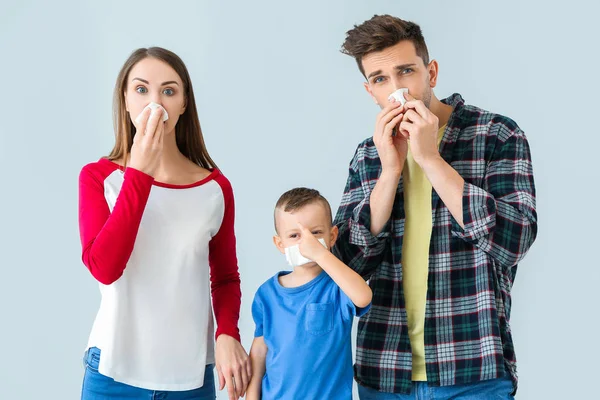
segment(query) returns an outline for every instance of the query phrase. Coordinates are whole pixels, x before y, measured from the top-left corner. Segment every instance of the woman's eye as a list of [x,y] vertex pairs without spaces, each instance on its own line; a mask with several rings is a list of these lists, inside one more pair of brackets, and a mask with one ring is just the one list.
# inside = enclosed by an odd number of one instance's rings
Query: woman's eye
[[136,90],[138,93],[143,94],[147,93],[147,89],[146,88],[142,86],[138,86],[136,89]]
[[163,92],[165,95],[170,96],[174,95],[174,90],[169,88],[168,88],[163,91]]

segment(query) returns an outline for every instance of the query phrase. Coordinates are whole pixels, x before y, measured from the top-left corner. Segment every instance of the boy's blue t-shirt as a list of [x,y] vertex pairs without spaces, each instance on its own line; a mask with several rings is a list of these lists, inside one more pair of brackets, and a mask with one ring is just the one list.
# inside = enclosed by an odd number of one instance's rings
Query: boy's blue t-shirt
[[291,272],[285,271],[277,274],[262,285],[256,293],[252,307],[252,313],[256,326],[255,337],[263,336],[268,349],[266,359],[266,372],[262,382],[262,400],[308,400],[315,399],[348,400],[352,398],[352,388],[353,376],[351,346],[351,332],[353,317],[364,315],[370,307],[358,308],[351,301],[324,271],[311,281],[299,287],[285,288],[279,282],[278,278]]

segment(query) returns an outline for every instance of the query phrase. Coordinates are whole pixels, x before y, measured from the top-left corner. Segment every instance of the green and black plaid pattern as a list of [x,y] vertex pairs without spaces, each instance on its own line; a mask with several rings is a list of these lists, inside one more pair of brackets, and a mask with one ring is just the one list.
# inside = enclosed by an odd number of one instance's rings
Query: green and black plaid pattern
[[[440,146],[440,154],[465,180],[463,199],[463,229],[459,226],[434,190],[432,196],[433,229],[430,248],[428,286],[425,321],[425,347],[428,382],[435,386],[455,385],[502,377],[507,368],[517,385],[516,361],[510,327],[511,291],[518,263],[525,255],[534,241],[537,233],[537,215],[535,209],[535,192],[530,151],[526,137],[513,120],[466,104],[458,93],[442,101],[454,107]],[[404,227],[403,183],[400,179],[390,221],[378,236],[371,235],[369,197],[381,172],[381,165],[373,140],[369,138],[359,145],[350,164],[349,176],[335,221],[341,232],[333,252],[369,281],[373,294],[372,310],[359,320],[355,376],[360,384],[385,392],[410,393],[412,360],[403,295],[401,255]]]

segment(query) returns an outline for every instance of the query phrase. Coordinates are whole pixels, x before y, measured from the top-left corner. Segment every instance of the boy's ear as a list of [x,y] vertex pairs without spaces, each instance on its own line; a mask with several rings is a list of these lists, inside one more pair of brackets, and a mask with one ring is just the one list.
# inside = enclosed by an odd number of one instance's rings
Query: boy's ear
[[273,242],[278,249],[282,254],[285,254],[285,248],[280,237],[278,235],[274,235],[273,238]]
[[337,226],[333,226],[331,230],[331,236],[329,246],[330,250],[333,247],[336,241],[339,234],[339,230]]

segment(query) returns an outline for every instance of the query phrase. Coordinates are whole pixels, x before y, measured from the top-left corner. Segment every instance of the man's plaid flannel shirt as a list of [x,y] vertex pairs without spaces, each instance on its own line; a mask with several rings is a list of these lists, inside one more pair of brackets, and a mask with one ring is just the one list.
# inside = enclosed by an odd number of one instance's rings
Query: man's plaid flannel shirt
[[[432,210],[433,227],[429,255],[429,268],[424,337],[428,384],[435,386],[455,385],[502,377],[508,369],[516,386],[516,361],[510,327],[511,291],[518,263],[525,255],[534,241],[537,233],[537,216],[535,208],[535,192],[530,152],[526,136],[512,119],[467,105],[458,93],[442,101],[454,108],[440,145],[440,154],[465,180],[463,195],[463,230],[433,189]],[[369,138],[359,145],[350,165],[349,176],[335,221],[341,232],[333,253],[368,280],[373,292],[372,310],[359,320],[355,376],[359,384],[384,392],[410,393],[412,358],[403,293],[401,256],[404,227],[403,184],[401,179],[397,190],[391,217],[383,231],[375,237],[370,232],[370,195],[381,172],[381,165],[373,139]]]

